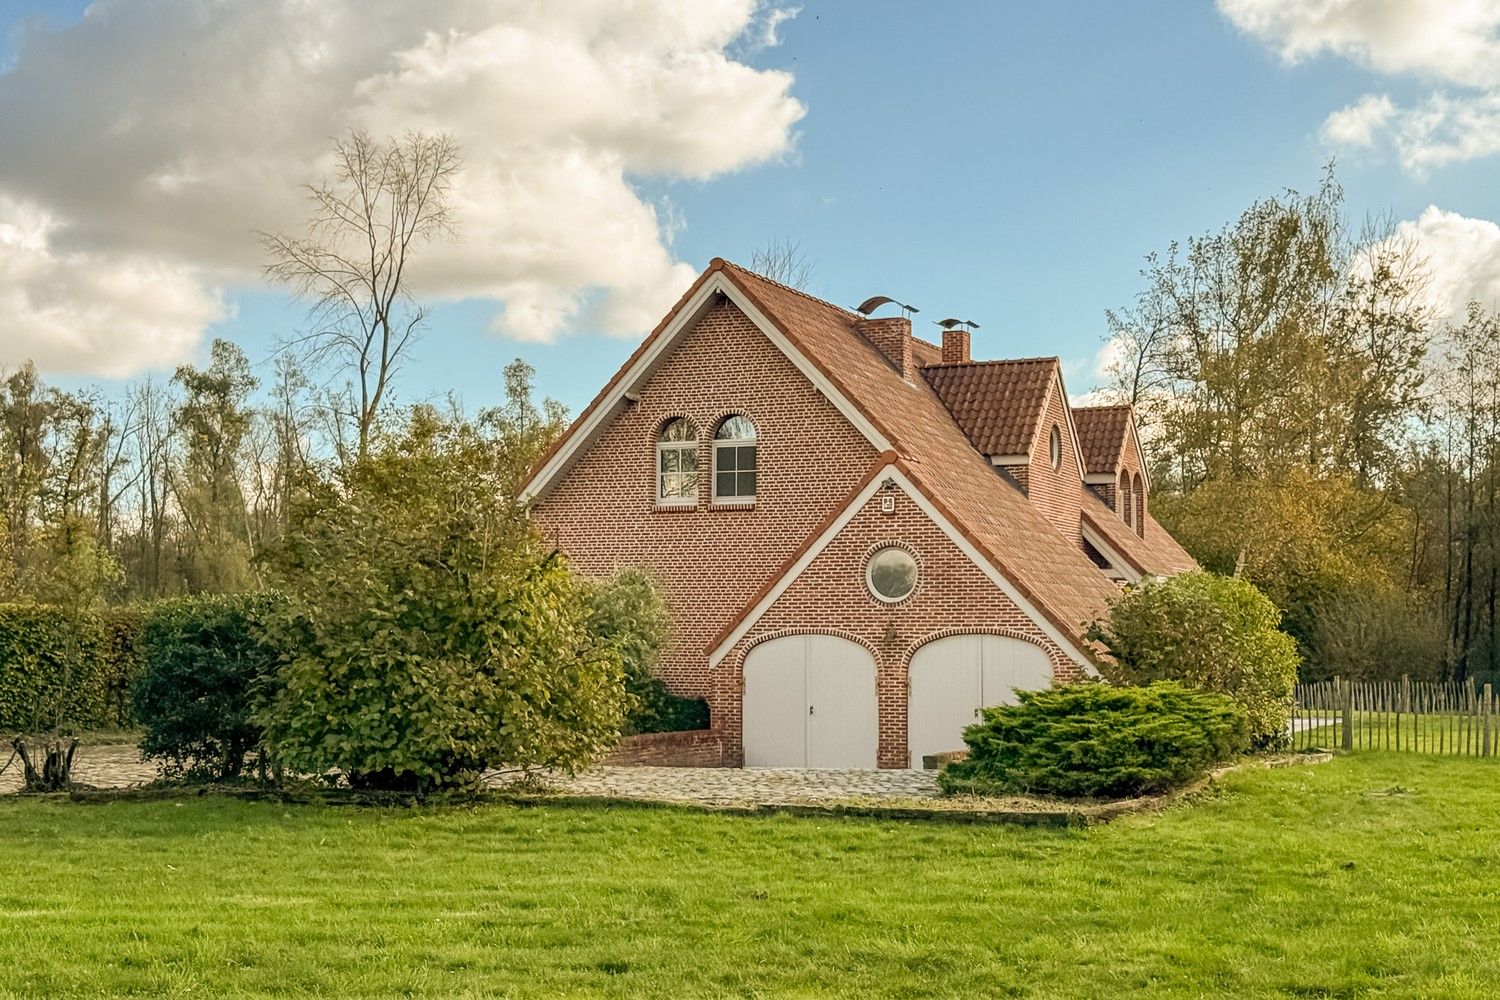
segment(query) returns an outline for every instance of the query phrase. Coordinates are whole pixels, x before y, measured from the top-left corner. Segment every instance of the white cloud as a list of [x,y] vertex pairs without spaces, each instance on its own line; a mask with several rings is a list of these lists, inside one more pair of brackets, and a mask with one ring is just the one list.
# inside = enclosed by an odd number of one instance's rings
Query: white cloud
[[58,224],[45,210],[0,198],[0,240],[0,367],[16,366],[29,359],[46,371],[119,376],[189,355],[205,327],[227,316],[220,294],[205,287],[200,275],[178,263],[148,256],[60,249],[53,245]]
[[1467,302],[1475,300],[1488,309],[1500,308],[1500,225],[1487,220],[1471,218],[1430,205],[1417,219],[1403,221],[1396,228],[1393,238],[1408,241],[1418,255],[1426,259],[1429,278],[1426,293],[1430,304],[1440,319],[1462,319]]
[[[692,268],[674,258],[669,241],[680,220],[658,211],[631,186],[635,176],[709,178],[784,155],[804,108],[790,95],[791,75],[752,68],[727,54],[742,37],[760,38],[768,22],[753,0],[645,0],[625,6],[608,0],[435,0],[421,4],[384,0],[287,1],[185,7],[167,0],[96,0],[79,23],[62,31],[27,35],[15,68],[0,76],[0,228],[28,236],[27,266],[15,265],[13,243],[0,248],[0,300],[53,318],[27,320],[31,341],[4,340],[0,364],[26,352],[54,367],[114,374],[181,359],[222,308],[214,289],[255,282],[262,255],[254,231],[293,229],[307,211],[299,187],[327,172],[330,139],[357,125],[381,136],[410,128],[452,131],[464,151],[464,168],[453,190],[461,229],[456,243],[433,246],[414,276],[419,295],[496,300],[495,330],[522,339],[552,339],[574,324],[625,335],[649,329],[690,280]],[[141,349],[135,339],[162,325],[155,349]]]
[[1339,111],[1330,114],[1324,123],[1320,133],[1326,141],[1339,145],[1368,147],[1373,144],[1376,132],[1384,128],[1396,109],[1388,97],[1370,95]]
[[761,8],[757,15],[757,26],[751,36],[751,49],[755,50],[778,47],[781,43],[778,31],[783,23],[793,20],[801,11],[801,7],[780,7],[767,5]]
[[1409,78],[1438,87],[1426,99],[1400,107],[1385,97],[1370,95],[1328,116],[1321,129],[1322,138],[1335,145],[1370,146],[1382,139],[1394,146],[1405,170],[1420,176],[1441,165],[1488,156],[1500,150],[1500,0],[1218,0],[1219,11],[1241,30],[1271,47],[1289,64],[1330,53],[1379,74]]

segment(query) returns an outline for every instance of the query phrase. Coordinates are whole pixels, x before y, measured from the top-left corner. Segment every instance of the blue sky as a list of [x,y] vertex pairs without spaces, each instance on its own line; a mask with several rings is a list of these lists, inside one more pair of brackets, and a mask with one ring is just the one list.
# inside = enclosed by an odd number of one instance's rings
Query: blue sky
[[[845,306],[881,292],[920,306],[919,330],[932,337],[930,321],[954,314],[979,321],[975,353],[993,357],[1058,354],[1067,362],[1072,392],[1088,389],[1105,329],[1104,309],[1127,304],[1137,290],[1142,255],[1230,220],[1253,200],[1288,187],[1310,189],[1335,153],[1350,209],[1416,221],[1431,204],[1476,227],[1500,216],[1492,156],[1477,155],[1418,170],[1398,156],[1400,138],[1335,146],[1324,127],[1331,114],[1375,93],[1410,108],[1444,86],[1466,95],[1488,85],[1470,78],[1443,80],[1417,57],[1384,58],[1376,42],[1348,41],[1341,27],[1289,57],[1293,27],[1277,22],[1258,34],[1213,5],[1175,2],[1042,4],[809,2],[777,26],[778,45],[755,44],[756,21],[724,51],[751,68],[791,73],[789,96],[806,108],[778,153],[695,179],[637,171],[625,177],[640,201],[656,209],[669,257],[699,270],[715,255],[741,261],[772,238],[796,240],[817,268],[809,290]],[[494,331],[494,294],[440,303],[399,391],[406,401],[456,392],[474,407],[497,399],[501,366],[517,355],[537,366],[539,388],[577,411],[625,358],[639,339],[596,333],[585,308],[544,344]],[[303,322],[300,306],[244,277],[222,279],[224,318],[203,324],[205,337],[228,336],[261,362]],[[65,35],[83,6],[14,0],[0,17],[43,17]],[[4,65],[26,66],[28,43],[12,37]],[[1490,273],[1467,266],[1453,281],[1467,288]],[[59,374],[65,384],[102,382],[92,374]],[[0,196],[7,167],[0,155]]]

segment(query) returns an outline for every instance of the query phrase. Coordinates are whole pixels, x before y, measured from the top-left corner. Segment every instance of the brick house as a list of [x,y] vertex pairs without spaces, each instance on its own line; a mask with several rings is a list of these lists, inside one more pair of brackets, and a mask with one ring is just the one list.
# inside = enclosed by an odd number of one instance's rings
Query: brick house
[[1013,688],[1039,687],[1095,672],[1085,631],[1124,583],[1190,569],[1195,563],[1149,514],[1149,479],[1129,407],[1071,407],[1057,358],[973,361],[968,331],[946,330],[939,346],[914,337],[909,319],[862,317],[716,258],[535,469],[524,490],[537,524],[584,574],[603,575],[626,566],[646,567],[662,585],[674,622],[660,676],[678,694],[706,697],[724,765],[831,767],[919,767],[922,754],[954,749],[980,706],[1007,701]]

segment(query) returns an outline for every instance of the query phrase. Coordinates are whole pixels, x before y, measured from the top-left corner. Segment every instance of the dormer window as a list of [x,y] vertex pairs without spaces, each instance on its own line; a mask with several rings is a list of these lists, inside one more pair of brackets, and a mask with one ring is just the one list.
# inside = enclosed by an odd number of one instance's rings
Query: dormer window
[[713,456],[714,464],[714,497],[715,501],[750,502],[755,500],[757,481],[757,461],[756,428],[748,418],[741,415],[731,415],[720,423],[715,433]]
[[689,419],[680,417],[670,421],[662,427],[657,440],[657,499],[659,503],[671,505],[689,505],[696,502],[698,490],[697,430]]

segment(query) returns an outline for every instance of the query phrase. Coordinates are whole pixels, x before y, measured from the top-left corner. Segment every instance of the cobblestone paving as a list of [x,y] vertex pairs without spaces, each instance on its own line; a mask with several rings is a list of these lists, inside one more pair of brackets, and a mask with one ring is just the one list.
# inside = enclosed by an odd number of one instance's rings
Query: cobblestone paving
[[939,795],[935,772],[896,770],[891,771],[640,767],[603,767],[557,783],[558,790],[572,794],[724,805],[812,803],[857,799],[927,798]]
[[[141,761],[138,747],[128,744],[81,745],[75,754],[73,777],[76,783],[103,788],[120,788],[146,783],[155,779],[157,775],[155,765]],[[22,783],[22,764],[16,757],[0,777],[0,794],[19,791]],[[4,766],[13,751],[7,746],[0,744],[0,766]]]
[[[638,767],[600,767],[571,779],[560,778],[553,787],[566,794],[721,805],[813,803],[857,799],[927,798],[939,795],[934,772],[896,770],[892,771]],[[75,782],[102,788],[121,788],[148,783],[157,776],[153,765],[141,761],[137,747],[126,744],[80,746],[74,761]],[[21,764],[17,758],[0,777],[0,794],[16,792],[21,786]],[[0,753],[0,767],[11,756],[8,750]],[[490,783],[501,786],[505,779],[497,775]]]

